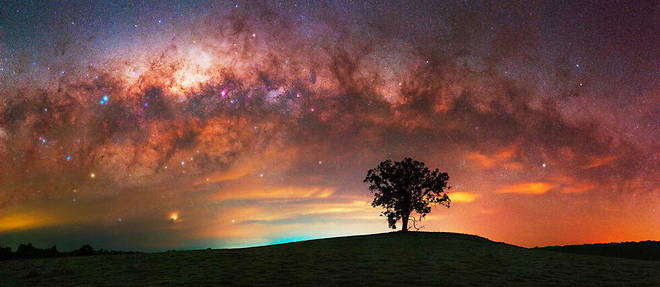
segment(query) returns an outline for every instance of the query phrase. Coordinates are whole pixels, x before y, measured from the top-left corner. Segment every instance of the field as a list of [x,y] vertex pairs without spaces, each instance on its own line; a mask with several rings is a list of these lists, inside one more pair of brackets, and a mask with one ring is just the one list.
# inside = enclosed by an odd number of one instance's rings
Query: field
[[1,261],[0,266],[0,286],[384,286],[660,286],[660,262],[562,253],[536,249],[528,249],[491,241],[477,236],[449,233],[412,232],[408,233],[393,233],[325,239],[270,246],[240,249],[183,251],[143,254],[130,254]]

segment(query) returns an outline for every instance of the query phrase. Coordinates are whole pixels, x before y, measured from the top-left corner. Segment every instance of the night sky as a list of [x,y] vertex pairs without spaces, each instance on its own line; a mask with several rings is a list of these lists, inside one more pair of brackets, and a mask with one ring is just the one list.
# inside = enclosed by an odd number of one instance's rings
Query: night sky
[[660,239],[660,141],[659,26],[660,8],[656,1],[416,1],[159,1],[137,4],[126,1],[0,1],[0,246],[31,242],[43,248],[55,244],[64,251],[87,243],[99,248],[148,250],[250,246],[304,239],[388,231],[386,221],[370,204],[372,196],[362,178],[381,161],[409,156],[450,174],[452,208],[437,207],[427,218],[424,230],[469,233],[524,246]]

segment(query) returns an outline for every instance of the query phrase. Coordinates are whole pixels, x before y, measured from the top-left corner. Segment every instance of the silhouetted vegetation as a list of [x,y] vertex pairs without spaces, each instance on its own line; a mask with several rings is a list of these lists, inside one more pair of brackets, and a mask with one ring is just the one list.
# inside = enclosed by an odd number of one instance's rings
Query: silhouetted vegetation
[[542,249],[561,252],[570,253],[593,255],[624,258],[635,259],[660,261],[660,241],[644,241],[640,242],[605,243],[597,244],[572,245],[562,246],[537,247],[537,249]]
[[[449,177],[447,173],[441,172],[437,169],[430,170],[421,162],[407,157],[400,161],[385,160],[374,169],[369,170],[364,181],[370,184],[369,189],[373,192],[375,197],[372,203],[372,207],[382,207],[386,209],[380,216],[386,216],[390,228],[396,229],[396,222],[401,220],[403,233],[408,231],[408,223],[412,220],[414,229],[421,229],[415,224],[421,220],[430,212],[433,205],[441,204],[449,208],[451,201],[444,189],[450,189],[448,183]],[[420,218],[410,217],[412,212],[416,212]]]
[[73,251],[73,255],[80,256],[87,256],[94,255],[94,249],[89,245],[83,245],[82,247],[78,249]]
[[11,258],[13,254],[11,248],[9,247],[0,247],[0,260],[8,258]]
[[51,246],[53,247],[43,249],[33,246],[31,242],[26,244],[20,244],[14,253],[10,247],[0,247],[0,260],[21,259],[44,258],[62,257],[71,256],[85,256],[111,254],[130,254],[139,253],[141,252],[127,251],[110,251],[102,249],[96,250],[90,245],[84,245],[80,248],[69,252],[59,252],[56,246]]

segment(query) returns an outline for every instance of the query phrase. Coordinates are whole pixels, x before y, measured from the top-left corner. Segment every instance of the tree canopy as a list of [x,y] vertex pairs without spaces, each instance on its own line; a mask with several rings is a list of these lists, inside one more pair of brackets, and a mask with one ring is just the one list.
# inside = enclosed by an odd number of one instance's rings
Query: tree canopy
[[396,221],[402,220],[402,231],[408,231],[408,222],[412,220],[413,224],[418,220],[409,218],[412,212],[418,213],[420,221],[431,211],[432,206],[439,204],[450,208],[451,201],[446,191],[451,188],[448,184],[449,175],[436,169],[431,170],[422,162],[407,157],[400,161],[384,160],[377,167],[368,171],[364,181],[370,184],[369,188],[374,194],[373,207],[381,207],[385,208],[381,215],[387,217],[389,228],[396,229]]

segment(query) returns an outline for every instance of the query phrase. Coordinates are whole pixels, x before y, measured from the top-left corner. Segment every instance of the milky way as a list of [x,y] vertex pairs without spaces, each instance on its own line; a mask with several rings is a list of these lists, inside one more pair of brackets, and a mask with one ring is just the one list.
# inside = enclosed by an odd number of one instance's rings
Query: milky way
[[370,205],[370,193],[361,178],[381,160],[410,156],[449,173],[454,206],[431,213],[424,230],[466,232],[526,246],[550,244],[659,239],[658,167],[660,100],[657,77],[657,26],[652,19],[658,5],[644,3],[613,5],[579,3],[564,7],[535,1],[509,5],[466,1],[451,3],[374,3],[281,1],[269,2],[126,3],[68,4],[57,6],[0,1],[0,61],[0,240],[8,245],[26,242],[72,247],[88,242],[102,247],[151,249],[243,246],[318,237],[386,231],[387,224]]

